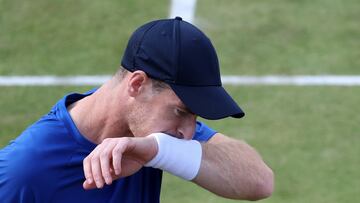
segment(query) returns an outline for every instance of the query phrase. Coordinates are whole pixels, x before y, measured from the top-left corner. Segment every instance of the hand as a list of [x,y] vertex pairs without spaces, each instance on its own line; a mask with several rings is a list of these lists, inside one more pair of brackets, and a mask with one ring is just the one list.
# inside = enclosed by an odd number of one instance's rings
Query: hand
[[122,137],[120,138],[107,138],[92,151],[83,161],[83,168],[86,179],[83,184],[84,189],[102,188],[105,183],[109,185],[115,180],[119,178],[129,176],[137,172],[141,167],[152,159],[156,155],[158,150],[157,143],[154,137]]

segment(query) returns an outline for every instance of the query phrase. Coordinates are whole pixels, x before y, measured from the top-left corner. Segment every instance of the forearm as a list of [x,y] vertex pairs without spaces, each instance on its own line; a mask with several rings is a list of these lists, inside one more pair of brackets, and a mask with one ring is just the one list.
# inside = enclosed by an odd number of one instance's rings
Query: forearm
[[242,141],[232,139],[222,135],[218,134],[208,142],[203,144],[203,155],[200,170],[197,176],[193,181],[208,190],[214,193],[227,198],[238,199],[257,200],[270,196],[273,190],[273,175],[272,171],[263,161],[258,153],[246,143]]
[[[160,133],[163,137],[172,139],[157,139],[153,136],[149,136],[142,138],[114,138],[108,139],[96,147],[90,155],[84,159],[84,172],[86,179],[84,186],[85,189],[102,188],[104,183],[110,184],[113,180],[131,175],[140,169],[145,163],[149,163],[156,159],[155,164],[148,166],[159,168],[173,174],[188,180],[195,176],[194,182],[206,189],[214,193],[227,198],[237,199],[256,200],[270,196],[273,189],[273,174],[270,168],[266,166],[257,152],[244,142],[232,139],[220,134],[216,135],[209,141],[201,146],[191,141],[180,140]],[[177,151],[187,149],[189,152],[189,148],[199,149],[199,151],[190,149],[191,153],[175,153]],[[199,155],[198,160],[188,161],[194,158],[195,153]],[[163,149],[167,146],[172,146],[168,151]],[[173,164],[179,164],[179,166],[173,166]],[[183,174],[191,174],[189,176]]]

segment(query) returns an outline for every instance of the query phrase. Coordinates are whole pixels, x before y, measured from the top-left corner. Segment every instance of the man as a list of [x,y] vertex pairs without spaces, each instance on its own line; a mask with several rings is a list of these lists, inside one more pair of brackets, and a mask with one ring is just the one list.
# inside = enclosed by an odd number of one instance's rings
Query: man
[[163,170],[187,180],[191,181],[214,193],[227,198],[255,200],[270,196],[273,190],[273,172],[262,160],[258,153],[243,141],[235,140],[213,130],[202,123],[196,121],[197,116],[209,119],[218,119],[230,116],[238,118],[245,116],[243,112],[221,86],[220,75],[216,53],[209,39],[197,28],[178,17],[174,19],[158,20],[145,24],[135,31],[129,41],[119,69],[113,78],[96,90],[92,90],[84,94],[71,94],[64,97],[52,108],[50,112],[24,131],[19,137],[0,151],[0,199],[5,202],[159,202],[161,179]]

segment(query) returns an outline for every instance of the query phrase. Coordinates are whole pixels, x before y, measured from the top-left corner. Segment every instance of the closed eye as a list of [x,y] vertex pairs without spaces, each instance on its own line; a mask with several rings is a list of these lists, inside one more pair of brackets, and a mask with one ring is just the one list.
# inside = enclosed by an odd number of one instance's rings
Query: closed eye
[[189,113],[187,111],[177,108],[174,109],[175,115],[180,116],[185,116]]
[[196,118],[196,115],[191,112],[187,109],[184,109],[179,107],[175,107],[174,110],[175,115],[181,117],[186,117],[195,116]]

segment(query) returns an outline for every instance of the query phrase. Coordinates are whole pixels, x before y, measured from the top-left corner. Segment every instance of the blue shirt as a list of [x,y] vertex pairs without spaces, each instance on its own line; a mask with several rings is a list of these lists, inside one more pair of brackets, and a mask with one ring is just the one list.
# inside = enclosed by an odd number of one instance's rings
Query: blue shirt
[[[54,202],[106,202],[129,203],[154,203],[159,202],[162,174],[161,170],[148,167],[144,167],[131,176],[114,181],[111,185],[105,185],[103,189],[84,190],[82,184],[85,179],[84,177],[82,161],[96,146],[85,138],[78,130],[72,120],[67,110],[67,106],[91,94],[93,91],[83,94],[71,94],[64,97],[52,108],[50,112],[35,123],[27,128],[21,135],[4,148],[0,150],[0,202],[24,202],[28,203],[35,202],[45,203]],[[200,122],[197,122],[196,127],[196,131],[193,139],[200,141],[208,141],[216,132]]]

